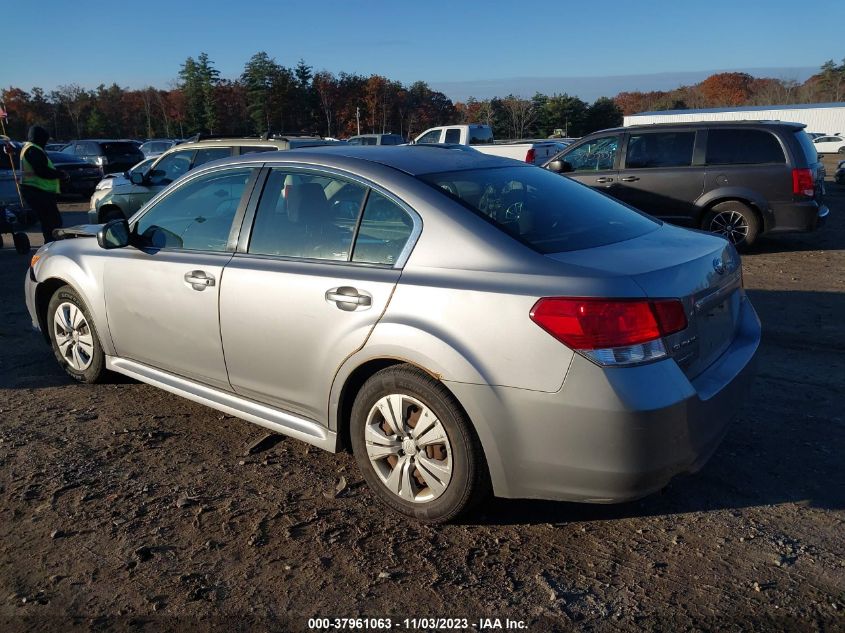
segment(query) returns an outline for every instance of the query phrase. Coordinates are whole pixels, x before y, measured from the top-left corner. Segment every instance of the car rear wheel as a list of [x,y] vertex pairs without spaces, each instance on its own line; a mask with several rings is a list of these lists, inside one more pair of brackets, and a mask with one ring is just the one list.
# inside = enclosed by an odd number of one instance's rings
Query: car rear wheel
[[354,402],[351,419],[351,442],[356,461],[369,486],[382,501],[395,510],[422,521],[436,523],[452,520],[485,497],[489,488],[487,471],[480,443],[458,403],[444,386],[426,373],[409,365],[399,365],[387,368],[375,374],[363,385]]
[[845,146],[843,146],[839,148],[838,151],[839,154],[845,154]]
[[726,201],[713,206],[704,216],[702,224],[702,229],[721,235],[727,239],[739,249],[749,247],[755,242],[759,232],[759,221],[755,213],[746,205],[737,201]]
[[59,363],[69,376],[78,381],[86,383],[100,382],[106,377],[105,358],[93,321],[87,308],[77,293],[68,286],[63,286],[55,292],[49,303],[46,322],[53,351]]

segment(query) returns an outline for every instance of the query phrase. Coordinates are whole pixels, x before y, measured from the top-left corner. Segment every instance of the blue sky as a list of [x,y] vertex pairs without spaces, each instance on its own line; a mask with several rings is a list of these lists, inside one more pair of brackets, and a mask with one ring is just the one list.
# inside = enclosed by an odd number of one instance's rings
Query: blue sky
[[589,99],[623,89],[669,88],[701,79],[711,70],[762,69],[765,75],[802,80],[828,58],[840,61],[845,55],[845,39],[837,34],[845,24],[845,0],[809,0],[805,2],[724,0],[615,2],[527,1],[353,1],[347,0],[229,1],[152,0],[134,3],[57,0],[12,0],[0,11],[0,23],[4,24],[0,71],[0,86],[55,88],[59,84],[77,83],[85,87],[114,83],[135,88],[147,85],[165,87],[176,78],[184,58],[206,51],[225,79],[237,77],[251,54],[264,50],[282,64],[293,66],[300,57],[317,70],[379,74],[407,83],[422,79],[455,99],[495,94],[567,91]]

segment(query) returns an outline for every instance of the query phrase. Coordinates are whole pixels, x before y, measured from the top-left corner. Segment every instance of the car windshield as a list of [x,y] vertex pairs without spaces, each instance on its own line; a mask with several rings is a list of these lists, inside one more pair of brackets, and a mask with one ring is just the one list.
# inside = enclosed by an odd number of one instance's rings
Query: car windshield
[[563,176],[532,166],[518,166],[426,174],[419,176],[421,180],[440,189],[445,193],[507,233],[543,254],[585,249],[628,240],[658,229],[659,221],[640,213]]

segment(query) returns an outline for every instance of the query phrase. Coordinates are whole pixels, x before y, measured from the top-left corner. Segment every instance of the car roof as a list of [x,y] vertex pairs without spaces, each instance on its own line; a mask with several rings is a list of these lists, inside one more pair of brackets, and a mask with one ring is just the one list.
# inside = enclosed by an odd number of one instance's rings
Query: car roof
[[645,130],[679,128],[707,128],[730,127],[787,127],[797,131],[807,126],[802,123],[774,120],[733,120],[731,121],[682,121],[662,123],[640,124],[610,128],[593,132],[585,136],[591,136],[611,132],[621,132],[633,130],[641,131]]
[[[483,168],[530,166],[522,162],[481,153],[466,146],[445,144],[426,144],[428,145],[371,146],[337,145],[302,148],[276,153],[267,153],[259,155],[266,163],[283,157],[287,163],[291,159],[301,162],[315,161],[323,164],[336,163],[338,167],[343,167],[351,159],[373,162],[402,171],[411,175],[416,175]],[[244,162],[253,162],[257,159],[255,154],[241,156]]]

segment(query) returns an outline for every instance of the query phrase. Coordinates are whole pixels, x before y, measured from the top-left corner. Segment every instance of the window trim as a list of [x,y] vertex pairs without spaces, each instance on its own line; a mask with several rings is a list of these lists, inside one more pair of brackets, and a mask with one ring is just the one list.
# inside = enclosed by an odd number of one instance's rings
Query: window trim
[[[285,261],[318,263],[370,268],[403,269],[423,229],[423,222],[421,216],[396,195],[377,184],[362,177],[344,170],[319,166],[277,163],[265,163],[261,170],[260,182],[256,182],[247,205],[237,243],[236,253],[242,256]],[[294,171],[326,177],[344,179],[365,187],[365,193],[359,211],[350,247],[350,252],[347,261],[265,254],[249,253],[248,248],[260,200],[270,172],[274,170]],[[351,261],[364,211],[372,189],[400,207],[412,220],[413,226],[406,243],[393,264],[379,264]]]
[[246,184],[234,216],[227,241],[226,249],[221,251],[178,248],[171,247],[153,248],[130,243],[131,246],[145,252],[152,250],[157,251],[194,253],[224,255],[232,256],[237,241],[235,228],[239,231],[244,212],[250,200],[262,166],[261,161],[247,163],[231,163],[207,169],[199,168],[196,173],[187,172],[183,180],[174,181],[178,183],[175,187],[167,186],[144,205],[129,219],[130,236],[136,235],[137,225],[143,217],[159,204],[161,200],[187,185],[199,177],[221,171],[240,168],[247,168],[252,170]]

